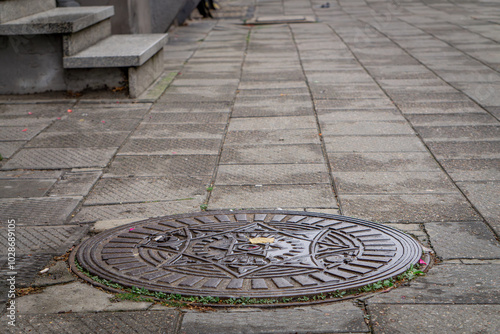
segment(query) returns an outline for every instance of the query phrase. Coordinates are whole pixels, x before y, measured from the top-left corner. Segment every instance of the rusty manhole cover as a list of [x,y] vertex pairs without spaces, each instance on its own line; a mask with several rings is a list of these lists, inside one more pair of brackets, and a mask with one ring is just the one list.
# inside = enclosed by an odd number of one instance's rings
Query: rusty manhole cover
[[418,243],[400,231],[378,224],[341,216],[304,212],[262,211],[241,211],[209,212],[154,218],[122,226],[102,233],[84,242],[76,251],[76,257],[81,266],[95,275],[129,287],[133,286],[161,292],[195,296],[271,298],[319,294],[359,287],[401,274],[420,259],[422,250]]

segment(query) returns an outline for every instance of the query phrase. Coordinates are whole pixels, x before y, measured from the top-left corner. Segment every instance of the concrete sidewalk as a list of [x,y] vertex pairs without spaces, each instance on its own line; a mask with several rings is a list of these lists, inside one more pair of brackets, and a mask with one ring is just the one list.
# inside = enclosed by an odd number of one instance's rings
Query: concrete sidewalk
[[[17,324],[12,333],[470,333],[500,333],[500,125],[500,1],[404,1],[224,0],[215,20],[195,20],[172,31],[165,51],[166,69],[159,81],[138,100],[128,100],[118,93],[102,95],[91,93],[72,98],[56,93],[24,97],[0,96],[0,216],[3,222],[0,231],[2,275],[7,276],[7,220],[16,220],[17,266],[16,287],[48,286],[38,293],[16,298]],[[200,211],[200,206],[208,209],[277,208],[341,214],[386,224],[407,232],[435,251],[439,261],[425,277],[420,277],[407,286],[359,300],[313,306],[275,309],[237,308],[205,312],[164,307],[147,302],[115,301],[112,295],[82,283],[69,274],[60,260],[43,276],[37,272],[89,234],[143,218]],[[316,16],[319,22],[245,26],[240,19],[251,16]],[[8,285],[1,285],[0,300],[6,302]],[[2,328],[7,327],[7,316],[2,313]]]

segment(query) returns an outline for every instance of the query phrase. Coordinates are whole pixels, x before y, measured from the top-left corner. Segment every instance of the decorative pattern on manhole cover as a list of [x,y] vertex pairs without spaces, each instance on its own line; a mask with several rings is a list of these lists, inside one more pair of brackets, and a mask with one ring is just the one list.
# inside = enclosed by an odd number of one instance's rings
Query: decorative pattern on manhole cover
[[126,286],[144,287],[150,290],[188,295],[228,297],[247,297],[266,298],[317,294],[358,287],[400,274],[417,262],[421,255],[421,247],[410,237],[394,229],[378,224],[341,216],[302,212],[272,211],[227,211],[223,212],[209,212],[154,218],[112,229],[87,240],[76,251],[76,257],[79,263],[93,274]]

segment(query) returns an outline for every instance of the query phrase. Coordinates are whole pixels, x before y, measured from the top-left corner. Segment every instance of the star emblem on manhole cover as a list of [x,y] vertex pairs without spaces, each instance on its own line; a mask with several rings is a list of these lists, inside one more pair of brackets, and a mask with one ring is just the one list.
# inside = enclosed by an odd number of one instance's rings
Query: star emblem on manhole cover
[[400,274],[417,262],[421,255],[421,247],[412,238],[401,232],[383,225],[341,216],[300,212],[274,211],[229,211],[225,212],[210,212],[154,218],[112,229],[85,241],[76,251],[76,258],[81,265],[95,275],[128,286],[143,287],[153,291],[186,295],[222,297],[247,297],[262,298],[310,295],[358,287]]

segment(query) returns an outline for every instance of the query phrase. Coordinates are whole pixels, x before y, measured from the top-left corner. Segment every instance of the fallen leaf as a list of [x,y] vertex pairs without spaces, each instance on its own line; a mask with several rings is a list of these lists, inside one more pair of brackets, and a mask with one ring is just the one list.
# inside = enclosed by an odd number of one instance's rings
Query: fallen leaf
[[24,132],[25,132],[29,129],[26,128],[21,131]]
[[28,112],[29,115],[32,115],[32,112]]
[[273,243],[275,239],[276,238],[255,237],[257,238],[249,238],[250,243],[254,244],[258,244]]
[[73,111],[70,109],[68,109],[67,112],[70,113]]
[[419,264],[423,265],[427,265],[427,264],[424,260],[420,259],[419,262]]

